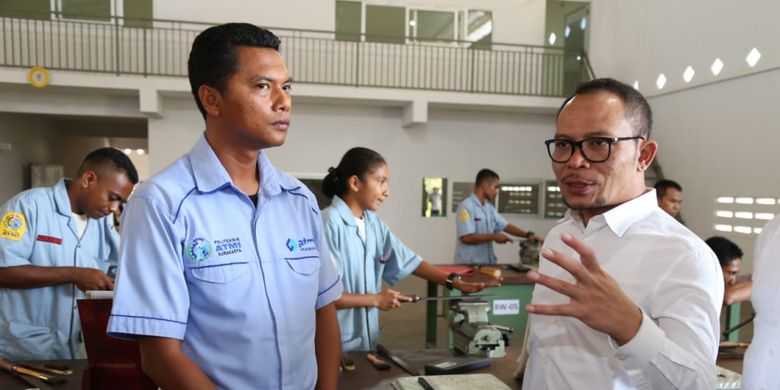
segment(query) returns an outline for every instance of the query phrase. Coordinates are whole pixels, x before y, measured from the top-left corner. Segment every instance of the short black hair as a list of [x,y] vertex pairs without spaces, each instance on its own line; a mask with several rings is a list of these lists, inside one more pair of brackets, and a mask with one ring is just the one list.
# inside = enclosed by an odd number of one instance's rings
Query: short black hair
[[340,161],[337,167],[328,169],[328,173],[323,180],[321,190],[326,197],[331,198],[335,195],[342,197],[347,191],[347,181],[350,177],[356,176],[363,181],[365,175],[375,170],[380,166],[386,163],[385,159],[377,152],[368,148],[362,147],[354,147],[346,152]]
[[566,99],[558,110],[558,116],[569,101],[571,101],[575,96],[595,93],[602,91],[609,92],[620,97],[626,108],[626,117],[631,123],[637,135],[649,138],[652,128],[652,111],[649,104],[642,94],[633,87],[611,78],[601,78],[588,81],[579,85],[573,94]]
[[678,191],[682,192],[683,190],[680,184],[672,180],[662,179],[655,183],[654,187],[656,191],[657,198],[660,199],[665,196],[666,192],[669,188],[675,189]]
[[104,147],[91,152],[85,157],[76,175],[80,177],[85,171],[90,170],[98,172],[103,168],[109,168],[115,171],[124,171],[127,175],[132,184],[137,184],[139,180],[137,171],[134,165],[127,155],[118,149],[111,147]]
[[475,187],[478,187],[483,181],[495,179],[495,180],[499,180],[500,179],[498,174],[494,171],[486,168],[480,170],[477,174],[475,181]]
[[225,88],[228,80],[238,69],[238,60],[235,48],[239,46],[270,48],[278,51],[280,46],[280,39],[270,31],[248,23],[228,23],[207,28],[196,37],[193,43],[188,62],[188,72],[191,89],[197,105],[205,120],[206,112],[198,96],[198,90],[201,85],[208,85],[222,92]]
[[718,258],[721,267],[727,266],[731,262],[737,259],[741,259],[743,256],[743,252],[739,246],[725,237],[719,236],[713,236],[704,241],[708,244]]

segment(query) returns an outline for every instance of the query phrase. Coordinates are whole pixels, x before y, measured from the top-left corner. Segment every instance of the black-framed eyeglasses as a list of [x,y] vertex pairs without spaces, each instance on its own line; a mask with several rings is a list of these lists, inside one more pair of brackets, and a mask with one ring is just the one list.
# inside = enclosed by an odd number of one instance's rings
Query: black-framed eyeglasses
[[574,141],[566,139],[554,139],[546,140],[545,143],[551,160],[557,163],[565,163],[569,161],[574,154],[575,147],[579,148],[584,158],[588,161],[594,163],[598,163],[606,161],[610,157],[612,144],[622,141],[641,139],[645,140],[644,136],[632,136],[628,137],[591,137],[578,141]]

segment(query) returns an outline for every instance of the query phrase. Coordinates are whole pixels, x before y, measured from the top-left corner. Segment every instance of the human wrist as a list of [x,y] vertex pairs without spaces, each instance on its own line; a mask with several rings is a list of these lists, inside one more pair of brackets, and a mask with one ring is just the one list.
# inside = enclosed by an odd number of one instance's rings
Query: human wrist
[[65,282],[77,284],[78,283],[80,279],[80,274],[79,269],[78,267],[74,267],[70,266],[72,267],[62,267],[62,270]]
[[643,314],[640,308],[636,306],[636,311],[632,311],[633,314],[629,315],[628,319],[625,323],[630,325],[619,328],[613,337],[613,338],[620,347],[630,342],[639,332],[641,328],[643,318]]
[[448,275],[444,285],[448,290],[452,290],[455,286],[455,282],[462,279],[462,277],[460,274],[456,273],[453,272]]

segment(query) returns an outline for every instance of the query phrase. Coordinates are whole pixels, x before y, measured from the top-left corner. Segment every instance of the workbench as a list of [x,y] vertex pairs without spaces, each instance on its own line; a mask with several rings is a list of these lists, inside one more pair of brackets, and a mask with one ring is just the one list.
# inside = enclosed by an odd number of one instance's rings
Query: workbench
[[[525,305],[530,303],[534,284],[527,277],[526,272],[518,272],[501,265],[493,265],[492,267],[501,268],[503,279],[502,286],[487,289],[475,294],[484,295],[496,295],[491,300],[491,311],[488,317],[491,324],[500,325],[512,328],[516,334],[522,335],[525,330],[528,318],[528,314],[525,309]],[[430,348],[436,347],[437,331],[437,317],[444,317],[448,322],[449,306],[449,301],[442,301],[441,314],[438,313],[436,301],[428,301],[426,309],[426,330],[425,347]],[[452,296],[462,295],[459,290],[454,289],[450,291],[432,282],[427,282],[427,296],[454,295]],[[472,274],[462,276],[464,280],[473,282],[486,281],[492,278],[481,274],[475,266]],[[496,314],[495,309],[498,304],[504,305],[505,312],[515,312],[515,308],[505,306],[512,306],[517,303],[516,314]],[[446,271],[448,266],[436,266]]]

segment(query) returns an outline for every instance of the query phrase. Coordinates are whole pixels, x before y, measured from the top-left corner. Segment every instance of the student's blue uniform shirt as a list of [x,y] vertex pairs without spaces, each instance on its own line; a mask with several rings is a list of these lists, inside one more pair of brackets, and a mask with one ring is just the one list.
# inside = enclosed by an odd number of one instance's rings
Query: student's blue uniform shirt
[[[80,238],[73,216],[64,178],[52,187],[31,189],[17,195],[2,206],[0,226],[0,268],[26,265],[60,267],[66,266],[99,269],[106,272],[110,265],[115,265],[118,255],[119,237],[113,226],[113,218],[88,219],[84,233]],[[75,301],[85,296],[73,283],[52,286],[27,289],[0,289],[0,356],[16,360],[39,360],[84,358],[81,345],[81,328]]]
[[339,298],[343,288],[323,236],[319,211],[313,194],[297,180],[274,168],[263,152],[258,155],[261,186],[256,207],[247,195],[237,188],[205,139],[201,137],[192,150],[137,189],[123,214],[123,236],[114,302],[108,328],[109,335],[120,337],[155,336],[183,340],[182,349],[220,389],[314,389],[317,377],[315,350],[316,311]]
[[[372,211],[365,211],[363,215],[366,232],[365,244],[358,234],[358,227],[354,216],[345,202],[335,195],[330,206],[323,211],[323,223],[326,238],[342,279],[345,292],[356,294],[374,294],[382,292],[382,279],[392,285],[408,276],[421,264],[422,258],[404,245]],[[358,308],[341,309],[337,311],[341,333],[342,351],[361,351],[374,350],[379,339],[379,310],[375,308],[362,307]]]
[[497,264],[497,259],[494,252],[492,241],[478,244],[465,244],[461,242],[460,237],[471,234],[491,234],[503,231],[508,223],[488,200],[483,205],[473,192],[469,197],[462,201],[458,207],[456,214],[457,232],[455,255],[455,264]]

